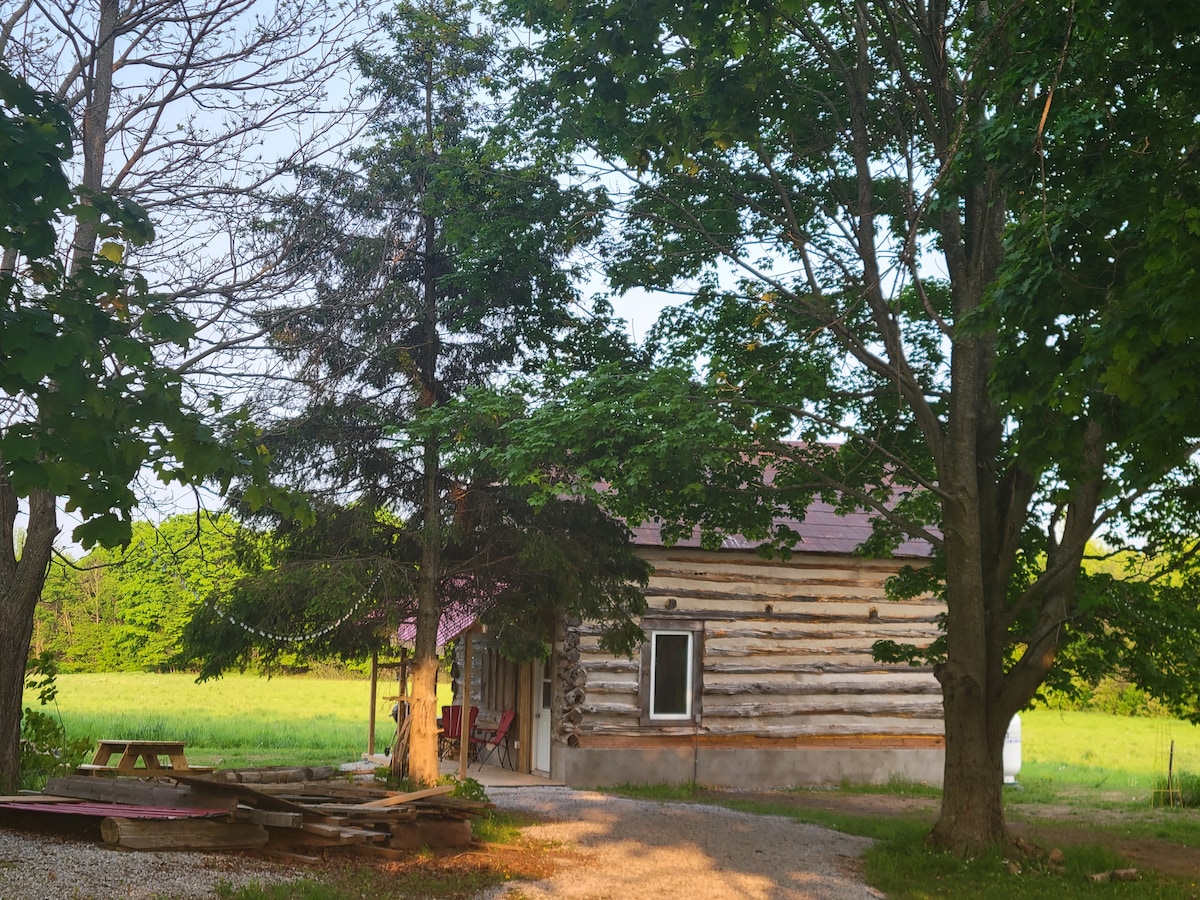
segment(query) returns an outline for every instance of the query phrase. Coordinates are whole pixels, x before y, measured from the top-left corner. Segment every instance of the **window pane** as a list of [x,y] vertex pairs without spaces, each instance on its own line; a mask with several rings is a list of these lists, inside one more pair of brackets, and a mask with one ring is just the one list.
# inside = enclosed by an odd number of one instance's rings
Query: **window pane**
[[690,685],[688,676],[691,636],[687,634],[668,634],[656,633],[654,637],[653,651],[654,655],[654,683],[652,687],[652,715],[678,715],[685,716],[689,714]]

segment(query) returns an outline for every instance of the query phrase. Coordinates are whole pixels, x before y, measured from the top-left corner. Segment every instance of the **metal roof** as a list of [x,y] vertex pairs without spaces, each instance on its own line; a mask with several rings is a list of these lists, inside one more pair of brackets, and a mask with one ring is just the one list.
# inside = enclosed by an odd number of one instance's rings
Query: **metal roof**
[[[832,505],[815,500],[807,509],[803,521],[789,518],[778,518],[776,522],[787,526],[800,535],[800,540],[794,549],[794,553],[823,553],[847,555],[853,553],[872,533],[872,515],[862,510],[841,515]],[[633,541],[637,546],[666,546],[662,538],[660,523],[651,522],[632,527]],[[892,554],[898,557],[927,558],[932,550],[926,541],[910,540],[903,541]],[[751,540],[740,534],[724,536],[720,550],[755,550],[761,542]],[[678,541],[672,546],[684,548],[701,548],[700,531],[697,527],[690,537]]]
[[[451,641],[457,638],[475,624],[479,616],[479,611],[474,604],[463,602],[452,602],[443,609],[439,621],[437,635],[437,647],[439,652]],[[399,644],[411,646],[415,641],[416,624],[414,618],[400,623],[396,635]]]

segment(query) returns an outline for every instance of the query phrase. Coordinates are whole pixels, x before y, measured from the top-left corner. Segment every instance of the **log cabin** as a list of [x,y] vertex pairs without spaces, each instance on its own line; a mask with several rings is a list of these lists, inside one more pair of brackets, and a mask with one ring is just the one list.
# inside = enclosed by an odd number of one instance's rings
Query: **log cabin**
[[513,759],[517,769],[580,787],[625,783],[682,783],[751,788],[855,782],[881,783],[896,778],[934,784],[941,783],[944,751],[940,688],[929,667],[875,663],[871,648],[880,638],[926,646],[938,636],[942,604],[933,598],[898,602],[885,599],[885,582],[905,565],[920,564],[930,549],[917,541],[902,544],[891,559],[869,559],[853,553],[871,531],[867,514],[840,515],[822,503],[814,503],[803,522],[788,522],[801,539],[790,559],[764,559],[744,537],[729,536],[718,550],[705,550],[696,539],[664,547],[657,526],[633,528],[633,541],[654,568],[646,594],[649,607],[642,623],[647,640],[634,658],[615,658],[601,650],[595,625],[558,621],[551,659],[520,665],[503,660],[484,634],[473,643],[472,698],[483,708],[517,710]]

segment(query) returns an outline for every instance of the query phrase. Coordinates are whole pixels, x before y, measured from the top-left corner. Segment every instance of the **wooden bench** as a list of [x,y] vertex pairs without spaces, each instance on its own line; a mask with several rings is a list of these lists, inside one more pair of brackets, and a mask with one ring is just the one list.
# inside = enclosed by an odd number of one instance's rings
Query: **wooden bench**
[[143,774],[147,775],[180,773],[201,774],[213,771],[213,767],[189,765],[184,751],[185,743],[180,741],[99,740],[92,763],[81,765],[77,768],[78,774],[109,774],[128,775]]

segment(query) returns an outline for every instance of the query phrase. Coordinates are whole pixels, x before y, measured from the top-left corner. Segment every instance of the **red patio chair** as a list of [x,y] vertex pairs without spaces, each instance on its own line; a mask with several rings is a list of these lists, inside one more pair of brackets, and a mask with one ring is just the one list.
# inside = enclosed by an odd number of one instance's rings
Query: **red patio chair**
[[509,732],[515,718],[515,711],[510,709],[503,712],[494,731],[480,735],[470,734],[469,739],[475,747],[476,758],[481,769],[487,758],[495,754],[502,767],[512,768],[509,750]]
[[[438,750],[441,758],[457,755],[462,734],[461,723],[461,715],[462,707],[458,705],[442,706],[442,732],[439,738]],[[469,708],[468,735],[474,727],[479,710],[475,705]]]

